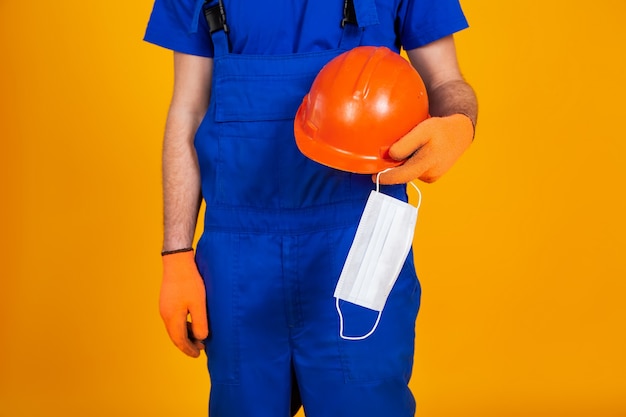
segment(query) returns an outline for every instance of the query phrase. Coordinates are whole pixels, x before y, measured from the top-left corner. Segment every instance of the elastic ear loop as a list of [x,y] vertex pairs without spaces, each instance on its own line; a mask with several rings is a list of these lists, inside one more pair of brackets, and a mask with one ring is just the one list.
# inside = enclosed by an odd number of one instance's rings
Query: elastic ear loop
[[[418,195],[418,201],[416,207],[419,212],[422,200],[422,194],[419,188],[411,181],[407,182],[417,191]],[[378,173],[376,177],[376,192],[380,192],[380,175],[388,171],[394,169],[392,168],[388,168]]]
[[[338,313],[340,320],[340,337],[345,340],[349,340],[356,341],[363,340],[372,335],[377,328],[379,324],[382,314],[382,310],[378,312],[378,315],[375,323],[370,331],[366,334],[362,336],[344,336],[344,322],[343,315],[340,308],[339,303],[339,298],[336,298],[336,309]],[[422,194],[419,188],[411,181],[409,183],[414,187],[418,194],[418,202],[416,208],[418,212],[421,205],[422,198]],[[380,192],[380,187],[379,178],[381,174],[388,171],[393,168],[389,168],[385,170],[378,173],[376,177],[376,192]]]
[[344,336],[344,321],[342,313],[339,304],[339,298],[336,298],[336,307],[340,320],[340,337],[345,340],[350,340],[354,341],[363,340],[372,335],[378,326],[382,314],[382,310],[378,312],[378,315],[375,323],[372,329],[366,334],[362,336]]

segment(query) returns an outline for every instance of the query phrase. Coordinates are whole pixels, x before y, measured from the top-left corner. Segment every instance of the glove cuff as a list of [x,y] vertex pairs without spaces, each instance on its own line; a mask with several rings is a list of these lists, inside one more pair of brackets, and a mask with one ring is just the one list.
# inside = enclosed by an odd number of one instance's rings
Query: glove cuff
[[455,114],[461,115],[467,117],[471,123],[472,127],[472,142],[475,137],[476,124],[475,124],[474,120],[469,114],[462,112],[456,112]]

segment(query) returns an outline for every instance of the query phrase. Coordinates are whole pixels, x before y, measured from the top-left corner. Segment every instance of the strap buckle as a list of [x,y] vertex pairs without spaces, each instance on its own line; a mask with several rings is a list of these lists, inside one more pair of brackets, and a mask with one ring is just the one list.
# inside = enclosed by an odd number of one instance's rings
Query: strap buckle
[[[204,14],[208,24],[211,34],[220,30],[224,30],[225,33],[229,33],[229,28],[226,21],[226,15],[224,6],[222,0],[219,0],[218,4],[214,6],[204,8]],[[209,0],[205,0],[205,5],[209,3]]]
[[343,18],[341,21],[341,26],[343,29],[347,23],[350,24],[358,25],[354,4],[353,0],[345,0],[344,3],[343,14]]

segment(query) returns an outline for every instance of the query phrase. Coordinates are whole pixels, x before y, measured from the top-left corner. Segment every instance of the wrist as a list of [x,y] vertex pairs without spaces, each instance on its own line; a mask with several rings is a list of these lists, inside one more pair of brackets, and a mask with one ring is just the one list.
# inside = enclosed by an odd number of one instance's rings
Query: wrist
[[161,256],[173,255],[174,254],[180,253],[189,252],[193,251],[193,247],[184,247],[186,248],[182,248],[170,250],[164,250],[161,252]]
[[193,248],[193,236],[187,236],[176,234],[170,233],[166,233],[163,238],[161,250],[163,252],[176,251],[176,250]]

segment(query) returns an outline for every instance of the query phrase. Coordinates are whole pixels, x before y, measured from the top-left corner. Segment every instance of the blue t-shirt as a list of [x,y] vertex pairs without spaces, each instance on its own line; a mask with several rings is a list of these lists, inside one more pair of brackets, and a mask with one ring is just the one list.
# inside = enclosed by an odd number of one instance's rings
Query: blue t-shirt
[[[231,1],[225,0],[225,5],[232,53],[240,54],[258,54],[271,55],[321,51],[337,48],[342,31],[340,24],[343,14],[344,0],[311,0]],[[375,0],[378,23],[367,27],[362,38],[362,45],[383,45],[397,50],[401,47],[407,50],[422,46],[463,29],[468,26],[458,0]],[[202,0],[155,0],[144,40],[178,52],[208,57],[213,57],[213,46],[206,21],[201,11]]]

